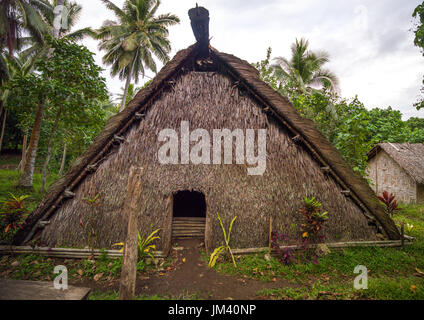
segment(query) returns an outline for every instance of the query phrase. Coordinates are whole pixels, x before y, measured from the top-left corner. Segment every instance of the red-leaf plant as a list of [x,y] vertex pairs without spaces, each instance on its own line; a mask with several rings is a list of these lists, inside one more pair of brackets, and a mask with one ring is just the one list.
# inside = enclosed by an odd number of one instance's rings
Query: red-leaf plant
[[382,202],[383,202],[386,207],[386,212],[391,218],[395,212],[399,210],[397,202],[395,198],[395,195],[392,193],[389,194],[386,190],[382,194],[382,196],[378,196],[378,199]]
[[23,195],[25,196],[16,196],[10,193],[10,198],[3,202],[3,207],[0,213],[0,221],[4,228],[3,231],[5,235],[10,231],[16,231],[17,228],[22,228],[22,225],[25,220],[28,211],[23,201],[30,196]]
[[[324,240],[325,236],[321,234],[323,226],[327,219],[327,212],[322,212],[321,203],[317,201],[314,197],[310,198],[304,197],[303,201],[303,205],[298,212],[303,215],[303,222],[301,225],[301,234],[293,240],[287,231],[287,233],[280,232],[276,230],[273,230],[271,236],[271,247],[278,252],[281,262],[285,264],[290,264],[296,259],[294,249],[293,251],[292,246],[297,246],[301,249],[298,252],[298,260],[304,262],[313,260],[311,261],[317,265],[319,257],[316,253],[313,246],[310,245]],[[279,243],[281,239],[288,245],[281,249]],[[284,229],[289,230],[288,225]]]

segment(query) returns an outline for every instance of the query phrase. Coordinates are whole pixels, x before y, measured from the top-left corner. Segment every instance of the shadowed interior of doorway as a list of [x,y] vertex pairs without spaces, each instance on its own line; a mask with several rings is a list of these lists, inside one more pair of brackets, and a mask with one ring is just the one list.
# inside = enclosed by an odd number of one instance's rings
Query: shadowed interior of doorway
[[204,194],[199,192],[186,190],[184,191],[180,191],[174,194],[173,203],[173,214],[172,237],[173,240],[186,239],[204,239],[206,219],[206,203]]

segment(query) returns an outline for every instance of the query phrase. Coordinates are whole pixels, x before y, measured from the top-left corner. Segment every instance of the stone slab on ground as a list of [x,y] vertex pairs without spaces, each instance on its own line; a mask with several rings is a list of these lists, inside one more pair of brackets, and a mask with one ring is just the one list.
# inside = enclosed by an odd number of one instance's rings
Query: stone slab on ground
[[30,281],[18,280],[0,280],[0,300],[82,300],[86,298],[91,289],[71,286],[68,286],[68,290],[58,290],[54,288],[53,281],[49,282]]

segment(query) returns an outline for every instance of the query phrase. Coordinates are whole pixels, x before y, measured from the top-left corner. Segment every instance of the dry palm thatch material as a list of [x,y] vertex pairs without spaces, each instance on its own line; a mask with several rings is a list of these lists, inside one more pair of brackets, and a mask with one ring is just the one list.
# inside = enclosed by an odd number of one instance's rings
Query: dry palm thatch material
[[[172,216],[172,193],[181,190],[196,190],[204,193],[207,202],[206,245],[210,247],[219,242],[221,236],[215,212],[220,212],[225,225],[236,214],[239,218],[232,235],[235,247],[266,246],[269,216],[273,216],[276,227],[290,227],[294,233],[298,224],[298,210],[303,196],[316,196],[330,216],[325,232],[328,240],[375,240],[375,226],[386,238],[399,239],[399,233],[392,220],[387,215],[365,180],[354,173],[339,153],[321,134],[312,121],[302,118],[287,100],[259,79],[258,72],[246,62],[211,48],[211,56],[206,63],[196,60],[196,45],[179,52],[161,71],[148,87],[140,91],[125,110],[111,119],[92,145],[72,166],[66,175],[52,186],[43,201],[31,215],[24,229],[14,241],[31,240],[37,232],[41,242],[51,245],[84,245],[87,239],[88,220],[96,233],[96,247],[107,247],[124,238],[127,214],[121,210],[128,170],[132,164],[145,167],[145,189],[142,196],[143,214],[140,231],[152,225],[162,228],[162,246],[166,247],[170,236]],[[170,128],[178,129],[182,120],[189,120],[191,128],[203,128],[210,131],[217,128],[267,129],[267,170],[263,177],[247,176],[245,165],[160,165],[157,160],[158,141],[157,136],[161,129]],[[99,204],[91,207],[83,198],[92,196],[102,193]],[[52,221],[41,233],[37,226],[37,221]],[[75,197],[64,202],[63,195],[66,190],[74,191]],[[125,141],[116,144],[115,136],[124,137]],[[341,191],[350,190],[348,197]],[[202,69],[210,72],[195,72]]]
[[369,151],[368,156],[369,160],[373,158],[380,150],[384,150],[395,162],[407,172],[414,181],[420,184],[424,184],[424,144],[419,143],[415,144],[407,143],[378,143],[374,148]]

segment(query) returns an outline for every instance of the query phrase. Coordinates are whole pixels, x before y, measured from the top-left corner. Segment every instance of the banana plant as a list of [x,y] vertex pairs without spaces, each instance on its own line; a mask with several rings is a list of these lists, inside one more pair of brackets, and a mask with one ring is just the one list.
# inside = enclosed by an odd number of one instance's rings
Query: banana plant
[[229,245],[231,232],[233,224],[237,217],[237,216],[234,217],[231,222],[229,227],[228,234],[227,234],[222,222],[221,217],[220,219],[219,213],[217,213],[218,219],[224,235],[225,244],[215,249],[211,254],[209,262],[208,267],[213,268],[215,265],[217,260],[222,253],[226,251],[230,254],[234,267],[236,267],[236,263],[231,249]]

